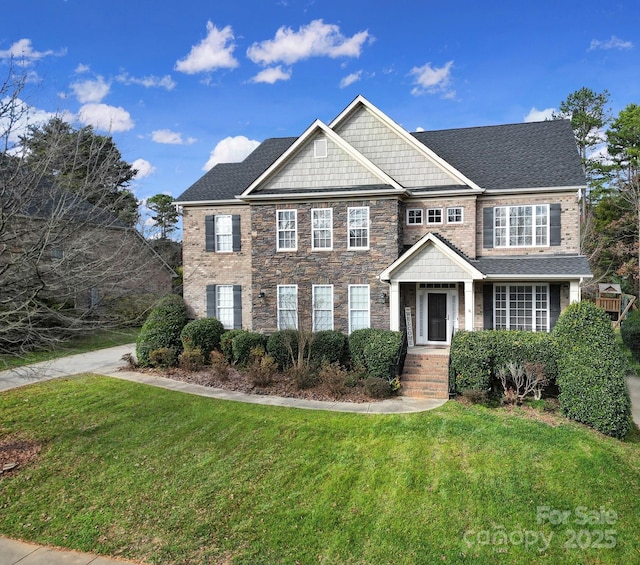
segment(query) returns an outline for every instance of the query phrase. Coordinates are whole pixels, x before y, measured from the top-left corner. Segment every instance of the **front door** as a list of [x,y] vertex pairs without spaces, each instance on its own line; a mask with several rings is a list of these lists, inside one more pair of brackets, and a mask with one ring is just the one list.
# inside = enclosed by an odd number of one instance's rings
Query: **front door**
[[457,326],[458,292],[454,283],[442,283],[430,284],[421,283],[417,289],[416,318],[416,329],[415,344],[420,345],[448,345],[454,330]]
[[428,292],[427,297],[427,338],[428,342],[447,342],[447,301],[448,295],[445,293]]

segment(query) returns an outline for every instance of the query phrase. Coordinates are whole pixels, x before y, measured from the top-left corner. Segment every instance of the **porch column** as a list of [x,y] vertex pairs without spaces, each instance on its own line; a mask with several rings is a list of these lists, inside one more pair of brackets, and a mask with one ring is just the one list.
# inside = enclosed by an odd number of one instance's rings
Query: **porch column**
[[399,282],[391,281],[390,284],[389,307],[390,313],[390,330],[395,331],[400,331],[400,299]]
[[580,302],[581,298],[580,282],[576,280],[570,281],[570,286],[569,293],[570,303]]
[[469,331],[473,331],[474,325],[474,313],[475,309],[474,302],[473,281],[464,281],[465,314],[465,330]]

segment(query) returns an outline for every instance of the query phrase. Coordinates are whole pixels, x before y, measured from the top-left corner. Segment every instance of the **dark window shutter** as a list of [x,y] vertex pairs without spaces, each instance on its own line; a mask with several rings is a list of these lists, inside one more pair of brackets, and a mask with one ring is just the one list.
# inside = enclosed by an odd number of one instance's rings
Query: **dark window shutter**
[[234,329],[242,329],[242,306],[241,285],[233,285],[233,294],[234,316]]
[[232,234],[233,241],[232,246],[233,244],[232,250],[235,252],[239,252],[241,249],[241,243],[240,220],[240,215],[232,215]]
[[551,284],[549,287],[549,296],[550,318],[550,329],[553,329],[557,321],[560,314],[560,299],[561,285],[557,284]]
[[206,251],[211,252],[215,252],[215,228],[214,224],[215,216],[211,215],[205,216],[205,235]]
[[555,203],[550,205],[550,217],[549,221],[550,229],[550,246],[561,246],[561,203]]
[[484,317],[483,328],[485,330],[494,328],[493,309],[493,284],[484,283],[483,288],[483,319]]
[[494,224],[494,211],[492,207],[488,207],[483,209],[483,248],[488,249],[493,248],[494,244],[493,242]]
[[206,290],[206,316],[209,318],[216,318],[216,285],[207,285]]

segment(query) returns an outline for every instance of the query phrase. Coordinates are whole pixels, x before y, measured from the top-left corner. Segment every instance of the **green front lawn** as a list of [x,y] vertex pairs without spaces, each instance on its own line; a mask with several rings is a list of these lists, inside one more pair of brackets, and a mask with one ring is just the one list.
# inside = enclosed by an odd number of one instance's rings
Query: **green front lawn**
[[0,370],[12,368],[80,353],[128,344],[136,341],[140,328],[136,327],[133,328],[124,328],[96,331],[90,335],[82,336],[60,344],[55,349],[39,350],[20,355],[0,355]]
[[262,406],[213,400],[103,377],[83,376],[26,387],[0,394],[0,441],[11,433],[43,445],[38,461],[14,475],[0,475],[0,533],[11,537],[159,563],[359,563],[640,563],[640,435],[635,428],[627,442],[618,442],[572,422],[555,427],[500,410],[449,403],[437,410],[420,414],[383,416],[333,413]]

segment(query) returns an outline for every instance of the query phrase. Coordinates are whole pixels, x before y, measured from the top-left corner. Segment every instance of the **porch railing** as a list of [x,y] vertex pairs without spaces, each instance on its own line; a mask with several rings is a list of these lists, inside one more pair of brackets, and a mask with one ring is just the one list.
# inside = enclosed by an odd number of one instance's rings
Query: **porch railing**
[[393,369],[393,373],[395,377],[399,377],[403,371],[407,353],[408,347],[408,342],[406,329],[401,332],[403,336],[402,343],[395,365]]

